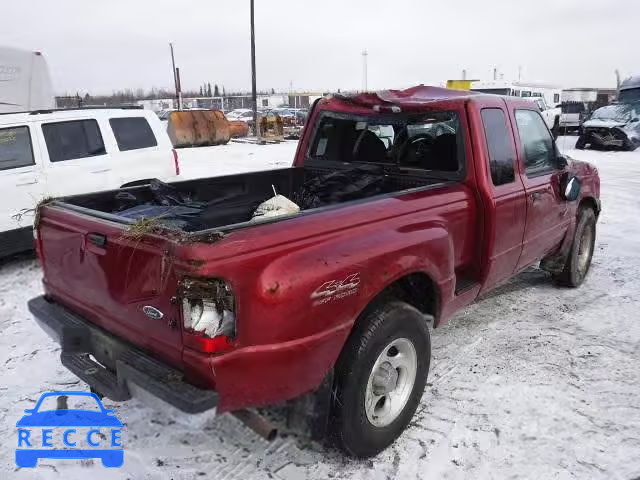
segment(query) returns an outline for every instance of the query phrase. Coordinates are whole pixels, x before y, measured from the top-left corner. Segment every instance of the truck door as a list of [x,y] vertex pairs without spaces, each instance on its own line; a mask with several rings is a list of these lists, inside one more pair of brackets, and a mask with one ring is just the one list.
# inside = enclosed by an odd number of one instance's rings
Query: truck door
[[487,103],[483,103],[488,106],[480,110],[480,121],[487,144],[480,146],[480,152],[487,159],[481,164],[487,172],[477,176],[487,180],[486,193],[487,197],[483,202],[488,213],[485,217],[485,228],[486,236],[484,244],[486,248],[482,292],[512,275],[520,258],[526,217],[526,204],[525,191],[518,167],[515,142],[506,107],[503,101]]
[[[43,195],[43,189],[40,166],[36,160],[37,156],[34,152],[29,125],[21,124],[22,125],[4,126],[0,129],[0,190],[4,195],[3,200],[0,204],[0,233],[26,228],[30,229],[34,220],[34,208]],[[33,233],[28,232],[27,238],[31,237]]]
[[524,108],[517,108],[513,111],[519,141],[518,145],[519,155],[523,169],[523,181],[527,197],[526,222],[522,253],[518,265],[519,270],[536,262],[555,250],[561,243],[570,224],[571,218],[567,202],[561,197],[559,189],[560,177],[563,172],[558,166],[556,149],[553,138],[540,114],[536,111]]

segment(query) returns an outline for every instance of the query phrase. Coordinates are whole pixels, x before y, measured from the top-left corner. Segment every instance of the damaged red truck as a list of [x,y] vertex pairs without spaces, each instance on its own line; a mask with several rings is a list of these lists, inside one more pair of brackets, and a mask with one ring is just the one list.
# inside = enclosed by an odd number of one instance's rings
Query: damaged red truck
[[[562,157],[534,103],[522,100],[421,86],[409,90],[327,97],[314,106],[292,168],[162,185],[150,185],[57,200],[41,205],[36,228],[37,247],[44,274],[44,296],[32,299],[29,308],[42,327],[62,345],[61,362],[100,394],[120,402],[142,390],[189,414],[216,409],[220,413],[310,397],[317,432],[325,433],[348,453],[360,457],[376,454],[393,442],[408,425],[424,392],[430,361],[430,331],[488,290],[539,261],[559,285],[578,287],[590,268],[600,207],[598,171],[591,165]],[[274,191],[299,205],[299,212],[253,218],[257,206],[274,196]]]

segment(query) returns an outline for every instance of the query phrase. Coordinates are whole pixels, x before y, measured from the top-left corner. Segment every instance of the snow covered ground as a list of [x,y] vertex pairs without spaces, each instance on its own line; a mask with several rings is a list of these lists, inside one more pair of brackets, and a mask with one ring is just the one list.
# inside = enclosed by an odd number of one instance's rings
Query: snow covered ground
[[59,364],[59,348],[36,326],[27,311],[26,301],[41,292],[39,267],[32,257],[13,258],[0,266],[0,478],[118,478],[139,478],[294,479],[494,479],[513,478],[558,479],[610,479],[631,480],[640,478],[640,258],[640,153],[581,152],[570,150],[575,139],[562,139],[562,150],[575,158],[594,162],[601,172],[603,208],[592,270],[583,288],[576,290],[554,288],[546,274],[532,268],[459,313],[451,322],[433,333],[433,360],[427,389],[414,421],[397,443],[376,458],[365,461],[348,460],[335,451],[290,434],[267,444],[229,415],[207,421],[199,428],[189,428],[133,400],[124,404],[105,402],[124,423],[125,465],[119,470],[106,470],[97,462],[42,460],[36,469],[17,471],[13,459],[16,442],[15,423],[43,392],[65,389],[87,389]]
[[237,174],[246,172],[291,167],[294,158],[297,141],[286,141],[278,144],[270,144],[258,146],[254,144],[232,142],[226,145],[183,149],[178,150],[181,173],[180,180],[188,180],[196,178]]

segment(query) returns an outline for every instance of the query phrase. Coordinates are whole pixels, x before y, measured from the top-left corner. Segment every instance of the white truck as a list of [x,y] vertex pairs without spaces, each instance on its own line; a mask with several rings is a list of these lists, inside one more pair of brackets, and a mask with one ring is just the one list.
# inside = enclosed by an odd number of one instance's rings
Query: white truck
[[48,67],[44,57],[40,52],[34,52],[8,47],[0,47],[0,113],[27,111],[43,109],[50,109],[55,107],[55,99]]
[[34,210],[39,201],[48,197],[66,196],[115,189],[134,184],[141,184],[154,178],[166,181],[175,181],[180,173],[177,153],[174,149],[163,125],[154,113],[148,110],[126,108],[112,109],[96,109],[87,108],[74,110],[44,110],[22,113],[0,113],[0,244],[0,257],[32,248],[33,242],[32,226],[34,221]]
[[548,106],[544,97],[530,97],[530,100],[536,103],[540,110],[545,122],[556,138],[559,135],[560,129],[559,130],[560,125],[561,107],[552,107]]
[[584,121],[595,108],[598,98],[598,93],[596,89],[582,88],[575,88],[563,90],[562,95],[563,102],[561,106],[560,125],[562,132],[574,131],[579,129]]

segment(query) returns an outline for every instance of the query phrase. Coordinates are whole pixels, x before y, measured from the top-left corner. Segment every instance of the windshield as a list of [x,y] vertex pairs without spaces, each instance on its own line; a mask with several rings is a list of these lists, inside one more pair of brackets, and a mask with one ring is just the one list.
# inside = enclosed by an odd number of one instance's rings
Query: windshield
[[600,108],[593,113],[591,119],[606,120],[614,120],[624,122],[628,122],[633,118],[638,116],[638,108],[627,104],[622,104],[620,105],[612,105]]
[[321,118],[314,141],[309,153],[311,159],[349,163],[355,162],[396,165],[401,168],[446,172],[457,172],[461,169],[463,153],[462,137],[459,119],[457,113],[449,111],[440,111],[416,115],[396,114],[385,116],[356,116],[325,113]]

